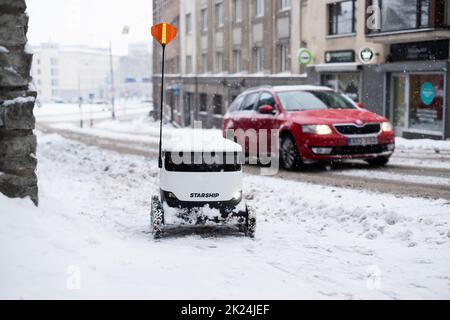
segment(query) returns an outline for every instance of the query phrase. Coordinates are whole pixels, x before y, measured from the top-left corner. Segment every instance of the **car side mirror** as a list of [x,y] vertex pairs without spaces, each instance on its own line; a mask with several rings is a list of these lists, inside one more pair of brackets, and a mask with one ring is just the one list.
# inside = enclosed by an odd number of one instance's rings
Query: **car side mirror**
[[362,109],[366,108],[365,107],[365,104],[363,103],[357,103],[357,106]]
[[275,112],[275,108],[273,106],[269,105],[263,105],[258,108],[259,113],[264,114],[274,114]]

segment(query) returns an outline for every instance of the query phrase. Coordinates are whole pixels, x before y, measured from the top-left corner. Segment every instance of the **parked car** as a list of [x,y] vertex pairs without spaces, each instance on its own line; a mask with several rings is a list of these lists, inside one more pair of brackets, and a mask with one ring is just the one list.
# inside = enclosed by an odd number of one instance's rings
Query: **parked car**
[[[321,162],[329,162],[346,159],[362,159],[375,166],[382,166],[387,164],[395,148],[395,136],[392,125],[386,118],[364,109],[345,96],[327,87],[313,86],[278,86],[251,89],[244,92],[235,99],[224,117],[222,127],[225,137],[227,130],[270,129],[279,129],[280,139],[280,160],[283,167],[289,170],[294,169],[304,163]],[[243,146],[248,154],[249,149],[248,141]],[[270,137],[267,146],[270,153]]]

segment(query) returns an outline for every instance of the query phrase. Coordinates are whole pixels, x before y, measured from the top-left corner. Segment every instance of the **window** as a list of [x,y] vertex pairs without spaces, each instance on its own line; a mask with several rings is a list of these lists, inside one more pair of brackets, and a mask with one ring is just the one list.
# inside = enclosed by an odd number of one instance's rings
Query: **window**
[[229,109],[230,112],[235,112],[239,110],[241,106],[245,96],[240,96],[236,98],[230,106]]
[[276,103],[274,98],[272,94],[268,92],[263,92],[260,97],[259,101],[257,105],[257,108],[265,105],[269,105],[273,107],[274,108],[276,108]]
[[378,6],[380,8],[381,16],[381,29],[377,30],[369,30],[369,32],[384,32],[406,30],[426,27],[430,27],[430,0],[393,0],[389,1],[373,0],[369,3],[374,6]]
[[287,44],[282,44],[278,46],[279,56],[279,70],[280,72],[284,72],[289,71],[289,58],[290,60],[289,54],[290,50],[289,49],[289,45]]
[[192,17],[190,13],[188,14],[186,14],[186,33],[189,34],[192,32]]
[[242,0],[234,0],[233,3],[233,20],[235,23],[243,21],[242,20]]
[[356,107],[347,99],[340,94],[332,91],[289,91],[287,92],[280,92],[278,96],[282,105],[284,110],[289,111],[319,110],[334,109],[356,109]]
[[329,35],[335,35],[348,34],[355,33],[356,16],[355,13],[355,0],[345,1],[334,3],[328,5],[329,25]]
[[445,24],[446,26],[450,26],[450,0],[446,0],[445,3]]
[[202,31],[207,31],[208,29],[208,13],[207,8],[205,8],[201,10],[201,19]]
[[222,115],[222,95],[215,94],[213,97],[214,114],[218,115]]
[[51,81],[51,85],[55,87],[58,86],[58,80],[56,79],[52,79]]
[[207,94],[203,93],[201,93],[199,98],[200,100],[200,112],[205,112],[207,111],[208,103],[208,98]]
[[186,56],[186,68],[185,72],[188,74],[191,74],[193,70],[192,63],[192,56],[188,55],[190,56]]
[[258,72],[263,72],[264,68],[264,49],[261,47],[257,47],[255,50],[255,63],[256,63],[255,67],[255,71]]
[[223,72],[223,52],[217,52],[216,55],[216,72],[219,73]]
[[57,69],[52,68],[51,71],[51,76],[57,76],[58,74],[58,73]]
[[202,55],[202,59],[203,73],[208,73],[208,57],[206,53],[203,53]]
[[215,14],[216,20],[216,26],[218,27],[222,27],[224,23],[224,9],[223,2],[219,2],[221,3],[217,3],[215,8],[216,8]]
[[259,93],[253,93],[248,95],[247,95],[243,103],[241,110],[244,111],[249,111],[253,110],[256,103],[258,99],[259,95]]
[[55,58],[51,58],[50,61],[50,65],[52,66],[56,66],[58,64],[58,60]]
[[260,17],[264,16],[264,0],[254,0],[254,9],[255,17]]
[[339,92],[344,94],[351,99],[356,102],[361,102],[361,88],[360,73],[335,73],[333,74],[322,74],[321,84],[329,87]]
[[[442,132],[444,128],[444,104],[445,96],[444,92],[445,88],[444,83],[444,76],[441,74],[411,74],[409,84],[409,128],[419,130]],[[430,93],[427,96],[424,92]]]
[[40,75],[41,73],[41,69],[37,69],[37,74]]
[[235,49],[233,52],[234,70],[235,73],[240,72],[242,68],[241,67],[241,50],[239,49]]
[[280,9],[282,10],[286,10],[290,8],[291,6],[291,0],[279,0],[280,2]]

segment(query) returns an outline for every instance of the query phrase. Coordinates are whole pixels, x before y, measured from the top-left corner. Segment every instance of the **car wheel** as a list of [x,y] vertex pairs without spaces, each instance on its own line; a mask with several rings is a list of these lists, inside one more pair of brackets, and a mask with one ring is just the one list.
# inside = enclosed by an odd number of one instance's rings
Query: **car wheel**
[[286,135],[282,137],[280,145],[280,155],[281,163],[284,168],[288,170],[293,170],[299,167],[301,163],[301,159],[298,151],[296,143],[294,139],[291,135]]
[[389,157],[376,157],[378,158],[370,159],[366,160],[366,161],[370,166],[377,167],[385,166],[389,161]]

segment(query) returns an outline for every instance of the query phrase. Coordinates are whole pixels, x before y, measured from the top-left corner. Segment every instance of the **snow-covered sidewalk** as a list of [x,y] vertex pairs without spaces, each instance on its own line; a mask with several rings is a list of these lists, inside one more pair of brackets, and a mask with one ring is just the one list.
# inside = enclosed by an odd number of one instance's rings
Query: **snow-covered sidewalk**
[[256,240],[251,240],[238,235],[231,229],[202,229],[194,234],[190,230],[177,232],[156,243],[149,233],[149,197],[158,191],[156,160],[121,154],[83,145],[57,136],[39,134],[38,167],[41,202],[37,209],[27,200],[8,199],[0,194],[0,298],[60,298],[67,299],[90,298],[136,298],[289,299],[310,298],[327,299],[358,299],[362,298],[413,299],[450,298],[450,205],[447,201],[406,198],[309,184],[257,176],[245,176],[246,198],[256,206],[259,221]]

